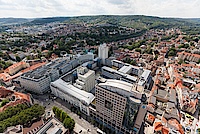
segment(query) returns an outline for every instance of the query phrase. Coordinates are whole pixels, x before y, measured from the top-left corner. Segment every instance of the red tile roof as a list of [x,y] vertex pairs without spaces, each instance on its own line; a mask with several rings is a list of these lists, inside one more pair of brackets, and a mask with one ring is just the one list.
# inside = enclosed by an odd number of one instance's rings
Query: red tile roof
[[10,97],[15,96],[15,101],[11,101],[2,107],[0,108],[0,112],[4,111],[7,107],[12,106],[13,106],[23,103],[27,102],[31,104],[32,104],[32,100],[31,99],[30,94],[25,94],[13,91],[5,88],[6,87],[1,86],[0,89],[0,97],[2,98],[6,98]]

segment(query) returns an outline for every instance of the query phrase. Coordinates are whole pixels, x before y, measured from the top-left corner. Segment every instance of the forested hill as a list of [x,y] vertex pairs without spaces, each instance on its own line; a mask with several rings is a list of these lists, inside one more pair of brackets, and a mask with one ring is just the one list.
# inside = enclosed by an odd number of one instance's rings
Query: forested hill
[[171,26],[182,25],[186,23],[189,23],[186,25],[190,25],[191,22],[188,22],[184,20],[172,18],[163,18],[150,16],[136,15],[121,16],[111,15],[102,15],[100,16],[86,16],[74,17],[70,19],[71,21],[78,22],[83,22],[89,24],[97,24],[101,25],[106,24],[110,24],[124,26],[129,27],[142,29],[143,28],[151,28],[163,26]]
[[61,22],[66,21],[71,17],[51,17],[47,18],[37,18],[32,21],[28,23],[25,24],[32,25],[40,25],[54,22]]
[[191,19],[171,18],[164,18],[151,16],[137,15],[100,15],[96,16],[89,16],[69,17],[59,17],[39,18],[33,19],[13,18],[0,18],[0,26],[3,25],[17,24],[18,23],[28,25],[41,25],[54,22],[76,23],[78,23],[87,24],[92,26],[95,25],[103,26],[110,25],[120,26],[124,27],[128,27],[142,30],[143,29],[147,29],[145,30],[152,29],[162,29],[176,27],[180,28],[184,31],[189,32],[196,32],[200,31],[200,19],[196,18],[197,19]]
[[0,18],[0,26],[4,25],[8,25],[19,24],[28,22],[30,20],[23,18]]

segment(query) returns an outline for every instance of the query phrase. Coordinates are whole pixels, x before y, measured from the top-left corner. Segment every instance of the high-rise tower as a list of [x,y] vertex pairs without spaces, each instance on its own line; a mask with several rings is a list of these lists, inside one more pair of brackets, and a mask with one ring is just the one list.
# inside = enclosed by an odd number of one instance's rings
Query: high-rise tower
[[104,43],[105,44],[101,44],[98,49],[98,57],[102,59],[102,64],[105,65],[105,59],[108,58],[108,46]]

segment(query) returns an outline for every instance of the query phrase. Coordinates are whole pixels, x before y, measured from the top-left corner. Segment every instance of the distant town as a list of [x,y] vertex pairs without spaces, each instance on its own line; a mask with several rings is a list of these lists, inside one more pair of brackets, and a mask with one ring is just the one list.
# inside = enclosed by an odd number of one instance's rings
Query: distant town
[[200,114],[199,110],[200,90],[200,35],[197,23],[191,21],[183,20],[155,18],[146,16],[94,16],[92,17],[52,18],[21,22],[0,25],[0,133],[11,134],[195,134],[200,133]]

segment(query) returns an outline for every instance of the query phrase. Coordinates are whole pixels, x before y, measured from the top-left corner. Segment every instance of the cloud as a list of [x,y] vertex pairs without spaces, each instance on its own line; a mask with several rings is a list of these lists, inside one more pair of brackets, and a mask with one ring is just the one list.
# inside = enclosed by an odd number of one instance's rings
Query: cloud
[[129,0],[107,0],[108,3],[117,5],[128,4],[129,2]]
[[0,13],[1,11],[0,17],[26,17],[30,18],[39,17],[62,16],[69,16],[92,15],[97,15],[108,14],[117,15],[115,14],[124,15],[134,15],[136,14],[153,16],[170,17],[200,17],[200,11],[199,13],[200,5],[200,0],[97,0],[58,0],[0,0]]

